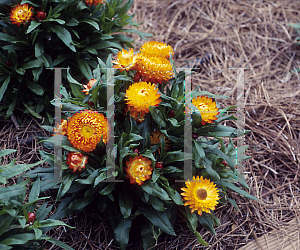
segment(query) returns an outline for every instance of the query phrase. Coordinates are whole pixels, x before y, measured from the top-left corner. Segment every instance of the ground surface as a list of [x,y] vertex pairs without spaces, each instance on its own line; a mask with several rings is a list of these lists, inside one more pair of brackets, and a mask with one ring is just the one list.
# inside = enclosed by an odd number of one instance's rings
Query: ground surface
[[[151,40],[162,41],[172,46],[175,51],[175,63],[177,67],[191,67],[203,58],[209,58],[192,78],[194,86],[200,86],[201,90],[207,90],[213,93],[231,96],[227,104],[236,104],[237,100],[239,68],[244,68],[245,103],[245,129],[252,130],[244,139],[249,148],[245,153],[251,157],[245,164],[245,172],[251,194],[257,197],[260,201],[247,200],[236,194],[229,192],[229,197],[234,198],[239,208],[238,212],[230,205],[217,207],[216,213],[222,224],[217,230],[217,236],[213,235],[203,228],[198,229],[203,238],[211,245],[210,249],[219,250],[238,249],[274,229],[281,229],[291,220],[300,216],[299,170],[300,162],[300,77],[294,70],[300,66],[300,47],[294,44],[297,34],[288,24],[299,22],[300,1],[262,1],[258,0],[248,1],[227,1],[215,0],[211,1],[189,0],[178,1],[166,0],[159,1],[151,0],[135,0],[130,12],[136,13],[136,20],[142,23],[140,30],[157,34]],[[77,227],[72,230],[62,227],[50,232],[52,236],[60,239],[76,249],[119,249],[113,246],[112,237],[105,220],[91,209],[66,219],[66,223]],[[41,146],[27,138],[38,133],[36,124],[33,120],[30,125],[25,125],[18,131],[11,122],[0,123],[0,148],[17,148],[17,163],[26,162],[39,159],[38,151]],[[179,220],[175,227],[177,237],[162,236],[156,249],[208,249],[198,244],[193,234],[189,232],[183,221]],[[138,242],[130,242],[128,250],[142,249]],[[136,37],[138,47],[144,42]],[[59,248],[48,245],[45,248],[54,250]]]

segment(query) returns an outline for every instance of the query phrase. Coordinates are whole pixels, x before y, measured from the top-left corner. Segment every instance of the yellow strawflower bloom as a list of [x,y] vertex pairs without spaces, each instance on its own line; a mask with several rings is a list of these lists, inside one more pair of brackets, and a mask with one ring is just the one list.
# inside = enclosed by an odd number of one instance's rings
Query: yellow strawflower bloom
[[102,4],[107,0],[85,0],[86,4],[91,6],[92,5],[94,4],[96,6],[100,4]]
[[213,101],[212,98],[209,98],[205,96],[198,96],[198,97],[192,99],[192,104],[197,107],[201,114],[202,120],[201,124],[204,125],[207,123],[212,123],[217,119],[216,115],[217,115],[221,112],[218,112],[218,108],[216,106],[216,102]]
[[215,207],[218,203],[219,197],[220,199],[219,194],[215,184],[209,181],[211,180],[208,179],[203,179],[202,175],[201,177],[197,176],[196,179],[193,175],[193,181],[189,180],[185,182],[186,186],[186,188],[181,188],[182,192],[183,190],[184,192],[180,194],[183,196],[185,201],[186,201],[184,205],[187,206],[189,205],[192,213],[196,210],[201,217],[202,213],[202,212],[211,213],[210,210],[215,210]]
[[137,112],[144,112],[148,113],[149,111],[149,106],[158,106],[161,101],[160,98],[159,100],[160,95],[156,86],[146,82],[140,82],[130,85],[129,87],[126,91],[126,96],[125,100],[127,101],[127,105],[133,107],[131,108]]
[[145,43],[141,46],[140,51],[144,54],[146,54],[150,56],[160,56],[165,58],[168,59],[170,58],[170,52],[173,56],[174,52],[171,46],[166,44],[162,42],[152,41],[150,41]]
[[132,48],[130,48],[128,52],[124,49],[122,49],[122,52],[118,52],[116,60],[113,60],[112,63],[117,64],[112,67],[119,69],[122,73],[123,69],[127,71],[135,67],[138,60],[139,54],[133,54],[134,52]]

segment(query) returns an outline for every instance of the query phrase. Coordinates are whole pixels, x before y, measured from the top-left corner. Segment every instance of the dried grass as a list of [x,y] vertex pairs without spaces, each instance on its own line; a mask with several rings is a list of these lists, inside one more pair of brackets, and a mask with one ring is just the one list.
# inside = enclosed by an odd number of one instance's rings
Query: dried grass
[[[299,66],[300,48],[293,44],[297,33],[287,24],[299,22],[299,1],[262,1],[258,0],[248,1],[225,1],[215,0],[209,1],[189,0],[175,1],[135,0],[130,12],[136,13],[136,21],[143,22],[141,30],[157,34],[151,40],[166,42],[175,49],[175,63],[177,67],[193,67],[204,57],[210,57],[193,76],[193,85],[214,93],[231,96],[224,104],[236,105],[238,68],[244,68],[245,106],[245,129],[252,130],[245,138],[245,142],[249,147],[245,154],[252,156],[245,164],[245,172],[251,194],[259,198],[258,202],[246,199],[229,191],[229,197],[235,199],[239,208],[238,213],[229,205],[217,207],[216,214],[221,221],[221,226],[216,229],[217,235],[213,235],[203,228],[199,227],[199,231],[204,239],[211,245],[209,249],[222,250],[238,249],[274,229],[279,229],[292,219],[300,216],[299,208],[300,196],[299,190],[300,142],[300,76],[292,71]],[[66,220],[78,228],[71,230],[61,227],[51,232],[52,236],[68,243],[76,249],[119,249],[111,243],[112,236],[107,227],[105,219],[88,210]],[[189,231],[181,218],[175,226],[177,237],[162,236],[156,249],[208,249],[198,244],[194,236]],[[5,126],[0,131],[1,143],[6,143],[5,148],[11,148],[13,141],[5,132],[9,127]],[[16,155],[18,163],[26,159],[32,160],[29,152],[20,149]],[[127,249],[142,249],[140,245],[132,241]],[[137,49],[144,41],[137,36],[133,35],[137,42]],[[35,143],[31,145],[34,150],[38,147]],[[48,249],[60,249],[55,246]]]

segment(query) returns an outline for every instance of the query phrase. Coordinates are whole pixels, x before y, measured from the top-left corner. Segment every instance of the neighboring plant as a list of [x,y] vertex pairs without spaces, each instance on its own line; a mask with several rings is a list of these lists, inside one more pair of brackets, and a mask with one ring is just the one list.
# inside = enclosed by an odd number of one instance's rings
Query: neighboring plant
[[[133,220],[138,220],[144,249],[148,249],[156,244],[160,235],[164,232],[171,235],[175,235],[173,227],[177,212],[184,217],[188,226],[201,244],[208,245],[197,231],[198,222],[216,235],[214,227],[221,224],[213,212],[219,204],[224,204],[228,201],[237,209],[235,201],[226,197],[229,188],[250,199],[257,199],[238,186],[248,187],[244,178],[236,169],[236,164],[241,164],[245,157],[240,152],[247,147],[235,148],[231,139],[237,137],[237,129],[220,124],[224,121],[237,119],[232,115],[226,115],[227,111],[233,110],[235,106],[220,109],[217,98],[227,99],[227,96],[217,96],[208,92],[195,90],[185,94],[185,72],[176,72],[172,58],[173,50],[164,43],[152,42],[143,45],[140,53],[134,54],[132,50],[119,52],[117,57],[113,62],[109,56],[106,63],[99,59],[99,66],[93,71],[92,82],[84,86],[74,79],[68,71],[68,76],[74,97],[63,86],[61,103],[64,112],[62,123],[56,127],[42,126],[50,132],[55,131],[55,135],[50,138],[42,138],[45,147],[53,150],[53,144],[61,137],[63,151],[62,156],[62,182],[57,186],[46,185],[43,189],[58,188],[57,201],[61,200],[60,211],[65,211],[52,218],[59,218],[81,209],[93,202],[105,216],[109,222],[114,233],[114,240],[124,250],[129,242],[129,234]],[[32,177],[40,176],[42,181],[53,179],[54,155],[42,151],[41,155],[50,164],[50,168],[38,168],[26,174]],[[185,113],[186,107],[192,110],[191,153],[184,152]],[[114,99],[107,100],[107,89],[113,74],[104,68],[113,68],[112,61],[115,65],[114,86]],[[184,164],[185,160],[191,160],[193,179],[184,181]],[[106,152],[106,144],[114,139],[115,154],[110,151]],[[114,114],[106,113],[107,105],[115,104]],[[192,95],[192,103],[185,103],[185,98]],[[110,116],[114,116],[114,126],[109,124]],[[110,138],[110,130],[114,128],[114,138]],[[224,143],[223,137],[229,137],[228,143]]]
[[[0,186],[0,250],[24,250],[43,249],[43,244],[48,241],[57,245],[64,249],[71,250],[74,249],[65,244],[42,233],[56,226],[62,225],[70,227],[61,221],[50,219],[45,219],[51,211],[53,205],[47,207],[48,202],[45,202],[41,205],[37,207],[37,203],[50,197],[45,197],[39,198],[40,190],[40,179],[38,178],[32,185],[27,202],[25,202],[27,193],[27,188],[26,186],[30,181],[29,177],[25,182],[21,177],[17,183],[10,186]],[[25,164],[15,165],[15,160],[4,166],[0,166],[0,185],[7,184],[7,179],[14,178],[18,175],[43,162],[38,162],[34,164]],[[14,150],[8,149],[0,151],[0,162],[2,157],[16,151]]]
[[48,0],[30,0],[15,1],[5,0],[0,2],[0,102],[2,101],[0,108],[0,116],[7,118],[12,115],[15,108],[20,109],[38,118],[43,118],[38,114],[42,113],[51,125],[53,112],[49,112],[50,101],[54,95],[54,72],[50,68],[69,68],[78,81],[90,80],[92,76],[91,69],[97,67],[97,56],[105,60],[108,54],[129,47],[133,47],[133,40],[125,36],[120,32],[136,33],[143,37],[152,35],[132,29],[125,29],[124,26],[129,25],[138,26],[132,19],[134,15],[126,15],[134,0],[109,0],[105,1],[99,0]]

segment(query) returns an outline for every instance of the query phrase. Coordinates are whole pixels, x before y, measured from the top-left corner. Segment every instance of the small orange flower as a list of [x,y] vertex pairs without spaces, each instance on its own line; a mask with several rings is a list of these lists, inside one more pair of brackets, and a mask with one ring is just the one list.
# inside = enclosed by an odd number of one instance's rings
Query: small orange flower
[[93,86],[97,80],[95,79],[91,79],[88,83],[87,85],[83,85],[83,86],[85,89],[80,92],[86,92],[85,95],[88,95],[89,93],[89,91]]
[[122,52],[118,52],[116,60],[113,60],[112,63],[117,64],[112,67],[119,69],[121,72],[125,70],[127,71],[135,67],[135,66],[138,61],[139,54],[133,54],[134,52],[132,48],[130,48],[128,52],[124,49],[122,49]]
[[134,109],[130,106],[127,105],[126,109],[125,107],[125,112],[129,112],[128,111],[130,112],[130,116],[134,118],[136,121],[140,123],[144,121],[145,117],[145,112],[143,111],[139,112]]
[[20,26],[20,24],[24,24],[34,19],[33,16],[33,7],[29,7],[29,5],[28,4],[24,4],[22,5],[18,5],[14,8],[11,11],[10,15],[10,19],[12,22],[12,24],[16,24],[16,25]]
[[88,4],[86,5],[92,6],[94,4],[96,6],[100,4],[105,4],[103,3],[107,0],[86,0],[84,1]]
[[130,182],[131,184],[136,183],[141,186],[144,182],[144,181],[151,178],[152,171],[153,169],[151,166],[151,161],[146,157],[144,157],[141,155],[134,158],[134,159],[130,157],[128,162],[127,160],[126,165],[128,167],[124,169],[127,173],[127,178],[130,178]]
[[140,49],[141,52],[150,56],[160,56],[165,58],[168,59],[170,58],[170,52],[173,56],[174,52],[172,48],[172,47],[162,42],[152,41],[150,41],[143,44]]
[[67,159],[66,164],[68,164],[70,169],[73,169],[73,172],[77,171],[75,170],[81,171],[81,169],[85,168],[85,165],[87,162],[88,157],[83,155],[82,153],[78,152],[71,152],[67,154]]
[[141,53],[139,57],[139,59],[140,59],[135,68],[137,71],[135,77],[136,79],[141,78],[142,81],[158,83],[162,84],[162,80],[167,82],[173,75],[172,65],[168,59],[158,56],[154,56],[142,53]]
[[218,109],[216,106],[216,102],[213,101],[212,98],[209,98],[205,96],[198,96],[197,98],[193,98],[192,103],[193,105],[197,107],[201,114],[202,120],[201,124],[204,125],[207,123],[213,123],[215,119],[216,120],[219,119],[215,116],[219,114]]
[[86,152],[90,152],[94,150],[102,138],[103,142],[106,143],[108,139],[108,132],[110,128],[106,118],[101,114],[95,111],[82,111],[84,112],[77,113],[70,118],[68,122],[67,133],[68,138],[71,144],[78,149]]
[[132,107],[133,110],[136,110],[136,112],[144,112],[149,113],[149,106],[158,106],[161,101],[161,99],[159,99],[160,95],[156,86],[146,82],[138,82],[129,86],[129,87],[126,91],[126,96],[125,100],[127,101],[127,105]]
[[[150,134],[151,140],[151,145],[153,145],[160,144],[161,142],[161,137],[162,135],[165,141],[165,149],[166,151],[169,147],[170,140],[166,138],[166,136],[160,132],[159,131],[155,131]],[[157,149],[159,153],[160,155],[160,148],[162,147],[160,147]]]
[[57,125],[57,127],[53,129],[54,133],[57,135],[65,135],[67,132],[68,121],[63,119],[64,120],[62,120],[60,125]]

